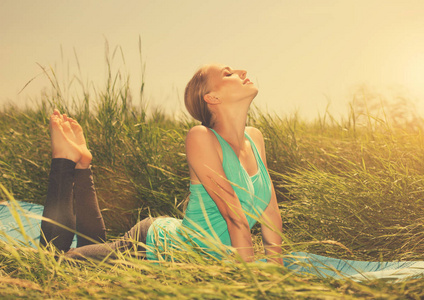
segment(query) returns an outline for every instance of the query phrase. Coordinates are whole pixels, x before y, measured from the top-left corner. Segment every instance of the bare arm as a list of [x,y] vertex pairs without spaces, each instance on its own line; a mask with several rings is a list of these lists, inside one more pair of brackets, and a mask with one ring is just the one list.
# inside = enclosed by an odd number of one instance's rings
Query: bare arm
[[274,187],[271,180],[271,185],[272,193],[271,200],[268,206],[265,210],[262,216],[263,220],[261,227],[262,237],[266,255],[270,258],[267,259],[283,265],[283,260],[281,256],[282,251],[281,247],[282,241],[281,232],[282,234],[282,221],[277,202]]
[[195,180],[202,184],[217,206],[227,225],[231,241],[231,245],[235,248],[244,261],[253,261],[254,252],[249,225],[239,200],[236,194],[226,176],[222,166],[222,161],[218,149],[216,137],[210,130],[203,126],[195,126],[188,132],[186,140],[186,152],[192,180]]
[[[263,244],[265,249],[265,254],[269,257],[268,260],[281,264],[283,264],[283,259],[281,258],[282,248],[281,250],[282,239],[281,235],[282,231],[282,218],[278,207],[275,190],[271,179],[270,177],[271,187],[271,199],[269,204],[262,215],[262,220],[261,228]],[[248,132],[254,140],[260,153],[263,162],[268,170],[266,159],[264,139],[261,132],[254,128],[248,128]]]

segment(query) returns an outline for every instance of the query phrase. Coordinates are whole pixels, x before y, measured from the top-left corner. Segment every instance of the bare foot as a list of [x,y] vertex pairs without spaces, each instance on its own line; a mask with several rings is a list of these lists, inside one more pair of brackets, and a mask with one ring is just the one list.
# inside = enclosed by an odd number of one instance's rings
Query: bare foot
[[92,155],[90,151],[88,150],[82,128],[77,121],[71,118],[67,117],[67,122],[69,122],[71,128],[73,133],[74,138],[75,137],[73,141],[78,145],[81,151],[81,156],[80,160],[77,164],[76,168],[79,169],[85,169],[89,168],[92,160]]
[[[72,141],[74,142],[76,141],[76,137],[73,131],[70,123],[68,119],[67,118],[63,118],[63,120],[61,124],[64,132],[67,137]],[[65,117],[67,116],[65,115],[64,115]]]
[[[63,158],[71,160],[77,163],[81,160],[82,152],[78,145],[67,136],[66,131],[70,130],[73,134],[70,124],[66,125],[63,125],[63,121],[55,111],[50,118],[51,145],[52,151],[52,158]],[[69,129],[66,127],[69,126]]]

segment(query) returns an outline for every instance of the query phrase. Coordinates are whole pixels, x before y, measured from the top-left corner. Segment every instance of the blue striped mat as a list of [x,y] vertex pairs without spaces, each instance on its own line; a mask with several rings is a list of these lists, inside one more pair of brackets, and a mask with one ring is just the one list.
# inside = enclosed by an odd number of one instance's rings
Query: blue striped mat
[[[306,274],[312,274],[322,278],[334,278],[338,279],[347,278],[357,281],[361,281],[375,279],[384,279],[390,281],[399,281],[414,277],[422,277],[424,274],[424,261],[409,261],[375,262],[348,260],[332,258],[304,252],[293,252],[284,256],[284,263],[286,267],[295,273]],[[17,201],[20,207],[16,209],[20,217],[25,232],[30,238],[26,243],[18,224],[11,212],[9,202],[4,202],[0,203],[0,240],[9,241],[8,238],[25,245],[29,245],[35,248],[40,238],[40,230],[41,220],[34,218],[30,218],[31,214],[41,216],[43,212],[43,206],[26,202]],[[76,237],[75,237],[71,247],[76,247]]]

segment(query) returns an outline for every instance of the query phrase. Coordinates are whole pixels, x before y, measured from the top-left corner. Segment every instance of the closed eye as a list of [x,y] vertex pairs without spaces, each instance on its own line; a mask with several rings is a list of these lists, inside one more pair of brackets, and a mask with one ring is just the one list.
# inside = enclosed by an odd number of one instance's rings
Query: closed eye
[[233,75],[235,73],[229,73],[224,76],[229,77]]

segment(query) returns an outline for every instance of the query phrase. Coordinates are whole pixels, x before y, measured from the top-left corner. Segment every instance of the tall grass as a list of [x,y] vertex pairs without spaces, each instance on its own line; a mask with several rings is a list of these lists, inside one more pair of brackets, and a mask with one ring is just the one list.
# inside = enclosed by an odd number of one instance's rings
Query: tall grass
[[[302,250],[326,255],[362,260],[424,260],[423,231],[424,162],[423,122],[408,109],[408,102],[397,101],[392,107],[364,88],[354,95],[349,115],[337,119],[327,112],[313,121],[305,121],[299,115],[277,116],[253,108],[249,115],[249,125],[260,128],[265,138],[268,164],[275,187],[284,225],[285,251]],[[56,107],[76,118],[83,127],[94,158],[93,166],[99,201],[111,237],[127,231],[137,220],[149,216],[169,215],[181,217],[183,203],[188,194],[189,176],[184,147],[185,134],[196,123],[190,119],[177,119],[158,110],[148,112],[143,98],[144,82],[140,85],[140,102],[134,105],[127,75],[112,68],[112,61],[123,51],[118,47],[110,54],[108,44],[106,50],[107,79],[104,88],[96,89],[76,75],[64,83],[53,69],[44,69],[53,86],[52,92],[43,94],[36,108],[4,107],[0,114],[0,182],[15,199],[43,204],[47,187],[50,153],[48,117]],[[76,298],[80,297],[105,298],[131,297],[135,298],[180,297],[205,298],[335,298],[341,295],[346,298],[423,297],[423,282],[417,279],[389,285],[379,281],[358,284],[351,281],[321,280],[313,277],[294,275],[281,267],[271,265],[229,264],[213,261],[202,261],[194,253],[181,256],[180,263],[166,262],[156,265],[133,259],[129,256],[120,256],[113,262],[71,262],[40,249],[36,250],[0,242],[0,293],[7,297],[50,298]],[[262,254],[260,238],[256,234],[254,241],[259,258]],[[69,94],[75,84],[80,88],[78,95]],[[0,200],[9,200],[3,192]]]

